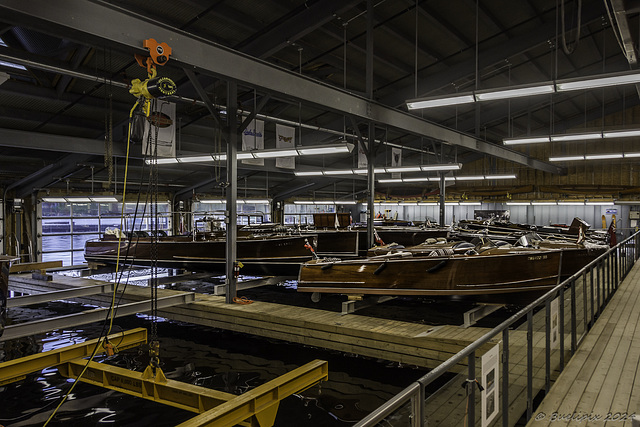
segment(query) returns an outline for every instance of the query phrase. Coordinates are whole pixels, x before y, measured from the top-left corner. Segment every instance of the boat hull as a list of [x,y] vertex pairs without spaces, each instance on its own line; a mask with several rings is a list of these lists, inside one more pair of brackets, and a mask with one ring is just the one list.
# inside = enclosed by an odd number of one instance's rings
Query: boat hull
[[539,294],[552,288],[558,283],[559,266],[561,261],[561,252],[553,250],[547,251],[518,251],[497,255],[481,255],[438,257],[377,257],[336,262],[310,262],[303,265],[300,270],[298,285],[298,292],[309,292],[355,294],[435,296],[439,295],[480,296],[495,294],[526,292]]
[[[194,241],[187,238],[159,238],[155,251],[151,239],[143,238],[136,240],[123,240],[118,251],[118,239],[89,241],[85,244],[85,258],[87,262],[107,264],[121,263],[149,267],[152,263],[161,267],[176,268],[224,273],[226,262],[226,240],[214,240]],[[275,238],[242,239],[237,241],[237,260],[243,264],[240,274],[253,275],[288,275],[293,276],[298,273],[299,265],[312,259],[312,254],[305,246],[306,241],[311,241],[312,236],[284,236]]]

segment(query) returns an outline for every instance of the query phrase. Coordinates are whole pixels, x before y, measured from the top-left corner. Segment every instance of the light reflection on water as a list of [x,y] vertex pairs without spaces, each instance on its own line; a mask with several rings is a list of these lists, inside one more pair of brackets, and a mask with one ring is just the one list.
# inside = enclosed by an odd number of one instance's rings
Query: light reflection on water
[[[160,357],[163,369],[168,378],[235,394],[241,394],[316,358],[329,360],[330,379],[319,387],[315,386],[298,395],[287,398],[281,404],[275,426],[348,426],[360,419],[424,373],[420,370],[400,367],[396,364],[376,361],[333,351],[328,351],[226,331],[170,321],[157,323],[161,350]],[[83,426],[108,424],[120,426],[174,425],[193,417],[191,413],[83,383],[79,383],[50,426]],[[55,368],[48,368],[28,376],[26,380],[0,387],[0,424],[7,426],[35,426],[44,424],[61,395],[67,392],[74,380],[63,378]],[[94,323],[72,330],[56,331],[48,334],[0,343],[0,362],[85,341],[98,335],[102,325]],[[57,316],[83,310],[83,305],[56,302],[45,305],[11,309],[9,321],[17,323],[47,316]],[[124,351],[112,357],[98,356],[94,359],[141,372],[148,363],[148,354],[133,349]],[[149,317],[141,315],[116,319],[115,331],[149,325]]]

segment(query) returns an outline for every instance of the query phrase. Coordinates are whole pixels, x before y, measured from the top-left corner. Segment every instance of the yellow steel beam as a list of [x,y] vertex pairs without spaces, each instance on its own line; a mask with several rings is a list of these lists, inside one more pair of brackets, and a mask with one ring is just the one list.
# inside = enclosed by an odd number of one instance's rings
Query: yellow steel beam
[[[0,363],[0,386],[8,383],[22,379],[28,374],[75,359],[79,359],[90,356],[98,339],[94,339],[78,344],[68,346],[58,349],[48,351]],[[116,346],[120,350],[136,346],[147,341],[147,330],[144,328],[138,328],[120,333],[113,334],[108,336],[109,341]],[[97,353],[105,352],[101,344]]]
[[211,426],[219,427],[231,426],[255,416],[252,420],[252,425],[258,425],[262,427],[269,427],[273,425],[278,405],[281,400],[290,395],[306,389],[319,382],[328,379],[328,362],[320,360],[315,360],[309,363],[228,401],[177,426],[180,427]]
[[[156,382],[153,378],[147,379],[143,378],[143,373],[101,363],[91,362],[80,380],[92,384],[161,403],[196,413],[202,413],[234,398],[235,395],[169,379],[164,382]],[[58,368],[61,374],[67,377],[77,378],[84,368],[87,360],[73,360],[59,366]]]

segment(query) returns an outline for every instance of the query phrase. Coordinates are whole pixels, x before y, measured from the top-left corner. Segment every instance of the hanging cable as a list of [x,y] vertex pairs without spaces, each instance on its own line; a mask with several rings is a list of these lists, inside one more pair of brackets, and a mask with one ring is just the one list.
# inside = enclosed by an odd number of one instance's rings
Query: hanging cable
[[[565,18],[565,8],[564,1],[560,0],[561,14],[561,22],[562,34],[561,34],[563,50],[565,54],[569,55],[573,53],[579,44],[581,31],[581,16],[582,0],[577,0],[577,19],[576,34],[575,39],[572,45],[570,46],[567,45],[566,37]],[[605,1],[605,7],[607,2]]]

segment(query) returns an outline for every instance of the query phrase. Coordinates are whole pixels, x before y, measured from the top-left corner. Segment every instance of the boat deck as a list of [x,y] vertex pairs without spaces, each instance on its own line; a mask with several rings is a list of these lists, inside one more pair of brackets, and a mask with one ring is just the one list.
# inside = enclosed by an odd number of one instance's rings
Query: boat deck
[[636,263],[591,329],[547,395],[537,409],[533,411],[533,418],[528,422],[527,427],[562,426],[631,426],[630,414],[640,414],[640,378],[637,374],[640,370],[640,278],[640,263]]
[[[428,368],[435,367],[487,332],[486,328],[475,327],[465,328],[451,325],[437,326],[371,317],[354,314],[342,315],[338,312],[259,301],[247,305],[226,304],[224,297],[205,294],[196,294],[196,301],[188,305],[176,306],[160,310],[159,315],[170,319],[292,342],[312,346]],[[56,275],[49,281],[34,280],[31,275],[10,275],[10,289],[30,294],[47,291],[81,287],[105,283],[97,280]],[[149,288],[128,285],[122,304],[149,299]],[[106,306],[110,300],[110,295],[102,294],[78,299],[85,303]],[[181,292],[165,289],[158,289],[159,297],[170,296]],[[455,372],[462,371],[464,364],[455,368]],[[494,344],[480,350],[480,355]]]

